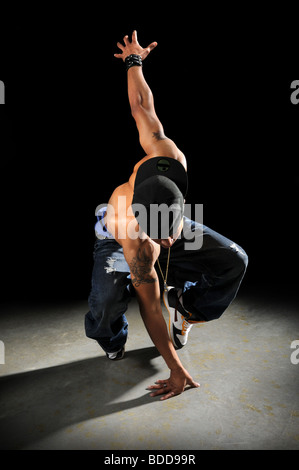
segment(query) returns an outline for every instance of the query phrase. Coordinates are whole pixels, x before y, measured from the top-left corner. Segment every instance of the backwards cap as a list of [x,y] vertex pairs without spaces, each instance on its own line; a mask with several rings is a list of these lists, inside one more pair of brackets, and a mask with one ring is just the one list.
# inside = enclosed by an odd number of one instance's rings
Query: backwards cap
[[[144,162],[139,168],[136,175],[132,205],[133,211],[136,218],[143,231],[149,235],[152,239],[165,238],[174,234],[178,228],[182,219],[184,210],[184,197],[187,193],[188,183],[187,174],[182,164],[175,159],[164,157],[154,157]],[[156,210],[159,205],[159,211]]]

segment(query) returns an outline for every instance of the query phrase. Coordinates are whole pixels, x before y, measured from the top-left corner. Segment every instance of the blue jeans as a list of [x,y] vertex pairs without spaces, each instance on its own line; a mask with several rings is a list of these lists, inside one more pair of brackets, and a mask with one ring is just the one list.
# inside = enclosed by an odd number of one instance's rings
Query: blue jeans
[[[248,259],[246,254],[240,246],[223,236],[203,225],[184,217],[184,227],[181,238],[176,241],[170,251],[170,260],[167,284],[183,290],[183,301],[184,307],[191,315],[187,320],[196,321],[209,321],[219,318],[234,299],[236,295],[246,270]],[[125,316],[126,311],[134,290],[131,284],[129,267],[124,257],[122,247],[113,239],[97,239],[95,243],[91,291],[88,299],[90,311],[85,315],[85,329],[87,337],[95,339],[105,352],[116,352],[126,343],[128,331],[128,323]],[[190,244],[190,233],[202,241],[202,246],[194,251],[186,249],[184,234],[189,234],[187,239]],[[161,253],[159,259],[163,274],[166,269],[168,250],[161,247]],[[162,289],[163,284],[159,270],[156,265],[156,269]]]

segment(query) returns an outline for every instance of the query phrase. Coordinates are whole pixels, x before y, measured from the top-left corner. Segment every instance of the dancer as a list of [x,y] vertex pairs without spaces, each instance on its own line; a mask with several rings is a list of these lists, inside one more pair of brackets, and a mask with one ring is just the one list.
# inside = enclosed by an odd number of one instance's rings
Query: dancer
[[[123,43],[117,43],[121,52],[113,55],[123,61],[127,69],[128,93],[131,112],[137,126],[140,143],[146,154],[135,166],[129,180],[115,189],[107,205],[99,210],[96,228],[97,238],[95,245],[91,292],[89,298],[89,311],[85,318],[86,335],[96,340],[106,353],[108,360],[118,360],[124,357],[128,328],[128,323],[125,314],[132,294],[136,295],[141,315],[149,335],[170,370],[170,377],[159,381],[149,387],[152,396],[160,395],[163,400],[182,393],[186,387],[199,387],[198,383],[194,381],[181,362],[176,351],[186,345],[193,323],[210,321],[219,318],[236,296],[247,266],[247,255],[240,246],[205,226],[184,216],[184,200],[187,190],[187,164],[185,156],[172,140],[165,136],[163,127],[155,112],[153,95],[143,75],[142,63],[158,43],[153,42],[146,48],[141,47],[134,30],[131,41],[125,35]],[[163,205],[170,209],[166,217],[153,217],[152,209]],[[169,314],[169,326],[165,322],[161,307],[161,287],[163,291],[163,300]],[[190,236],[201,245],[196,249],[189,249]]]

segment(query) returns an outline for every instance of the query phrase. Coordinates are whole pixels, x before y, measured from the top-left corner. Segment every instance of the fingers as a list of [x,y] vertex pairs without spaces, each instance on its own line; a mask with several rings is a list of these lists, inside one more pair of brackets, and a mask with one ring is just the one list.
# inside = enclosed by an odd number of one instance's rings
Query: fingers
[[[140,44],[138,42],[137,36],[137,32],[135,29],[132,34],[132,43],[136,44]],[[152,51],[158,44],[157,42],[153,42],[146,48],[148,51],[148,53]]]
[[[124,46],[119,42],[117,42],[117,44],[118,48],[122,50],[123,52],[124,50]],[[122,53],[118,53],[114,54],[114,57],[118,58],[122,58]]]
[[147,389],[150,390],[158,390],[158,392],[160,391],[165,392],[165,389],[168,385],[168,380],[157,380],[155,383],[155,385],[148,386]]
[[147,48],[149,51],[150,52],[159,44],[156,42],[152,42]]
[[[127,47],[129,43],[128,39],[128,35],[124,36],[123,40],[125,44],[125,47],[122,43],[118,42],[117,43],[117,47],[123,52],[124,52],[126,47]],[[119,54],[114,54],[114,57],[118,58],[122,58],[122,54],[117,53]]]
[[187,381],[187,385],[188,385],[192,388],[196,388],[200,387],[200,384],[194,381],[193,380],[192,378],[191,380]]
[[159,399],[162,401],[173,397],[174,395],[175,397],[175,393],[174,392],[170,392],[168,393]]
[[135,29],[132,34],[132,43],[134,43],[138,44],[137,33],[137,32]]
[[169,382],[169,379],[163,380],[157,380],[154,385],[147,387],[147,390],[154,390],[150,395],[151,397],[155,397],[160,395],[164,395],[159,399],[161,400],[165,400],[177,395],[181,394],[183,391],[189,388],[196,388],[200,387],[200,383],[195,382],[191,377],[187,382],[185,387],[181,390],[180,390],[172,386],[174,385]]
[[158,380],[154,383],[157,384],[163,384],[163,385],[168,383],[168,379],[164,380]]
[[155,384],[148,387],[146,388],[149,390],[155,390],[154,392],[149,395],[152,396],[152,397],[163,394],[167,391],[169,390],[168,384],[168,380],[157,380]]
[[152,42],[154,43],[151,43],[148,47],[144,49],[143,56],[143,60],[147,57],[152,50],[157,46],[157,42]]
[[[157,390],[149,395],[152,397],[155,397],[160,395],[164,395],[159,399],[161,400],[165,400],[170,398],[174,396],[179,394],[181,392],[175,392],[169,389],[171,388],[166,384],[160,384],[147,388],[154,388]],[[158,389],[156,388],[159,387]]]
[[125,44],[125,47],[122,43],[118,42],[117,41],[117,46],[122,52],[122,53],[118,53],[114,54],[114,57],[117,58],[123,59],[123,51],[124,52],[126,47],[127,47],[129,43],[128,39],[128,35],[127,35],[125,36],[124,36],[123,40]]
[[132,34],[132,42],[129,41],[129,36],[125,35],[123,39],[124,45],[120,42],[117,42],[117,46],[122,52],[122,54],[119,53],[113,55],[117,58],[121,58],[125,57],[123,53],[127,51],[128,50],[132,50],[134,54],[135,53],[140,54],[143,60],[147,57],[150,52],[157,46],[157,42],[152,42],[148,47],[143,49],[139,44],[138,41],[137,36],[137,32],[135,29]]
[[118,48],[122,50],[123,52],[125,49],[125,47],[127,47],[129,43],[129,40],[128,35],[125,35],[123,39],[123,40],[125,44],[125,46],[119,42],[117,42],[117,44]]
[[161,400],[165,400],[170,398],[180,393],[181,392],[176,392],[170,389],[169,380],[157,380],[155,384],[146,388],[149,390],[156,390],[150,394],[151,397],[155,397],[160,395],[164,395],[159,399]]

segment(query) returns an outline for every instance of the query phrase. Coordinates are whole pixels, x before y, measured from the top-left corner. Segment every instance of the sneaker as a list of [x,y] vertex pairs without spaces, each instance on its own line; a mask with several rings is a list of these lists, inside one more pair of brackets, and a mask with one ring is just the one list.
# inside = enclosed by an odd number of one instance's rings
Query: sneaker
[[123,346],[119,351],[110,353],[106,353],[107,358],[114,361],[122,359],[124,356],[125,351],[125,347]]
[[[187,321],[185,317],[182,313],[184,310],[178,299],[178,295],[175,288],[169,287],[166,292],[163,292],[163,298],[164,304],[168,312],[169,316],[169,333],[173,344],[176,349],[180,349],[186,345],[188,339],[188,335],[192,327],[192,325]],[[184,313],[187,314],[187,312]]]

